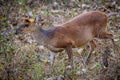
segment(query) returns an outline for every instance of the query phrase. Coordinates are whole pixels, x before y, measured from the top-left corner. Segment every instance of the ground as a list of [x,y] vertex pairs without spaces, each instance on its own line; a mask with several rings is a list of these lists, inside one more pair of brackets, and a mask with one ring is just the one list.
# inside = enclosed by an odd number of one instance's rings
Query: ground
[[[61,1],[55,0],[8,0],[10,1],[5,0],[1,0],[0,3],[0,35],[0,80],[120,80],[120,1],[118,0],[65,0],[59,0]],[[73,49],[73,53],[74,53],[73,57],[74,63],[73,62],[74,69],[68,69],[65,67],[70,67],[66,65],[68,61],[68,59],[67,55],[65,51],[58,53],[55,54],[54,66],[52,68],[51,65],[51,58],[54,54],[52,52],[41,45],[38,45],[33,39],[31,35],[31,33],[24,33],[19,35],[15,35],[14,32],[17,26],[21,24],[23,19],[27,14],[32,15],[33,19],[34,18],[39,15],[42,19],[46,19],[46,21],[42,27],[45,29],[51,28],[53,25],[57,25],[63,23],[77,15],[86,11],[96,11],[94,10],[105,12],[108,16],[108,21],[107,25],[108,31],[114,35],[115,37],[114,42],[115,40],[115,52],[114,52],[112,44],[110,40],[106,40],[96,39],[94,40],[97,46],[89,61],[88,65],[84,65],[84,60],[86,55],[89,50],[89,47],[85,46],[82,47],[78,49]],[[104,67],[104,62],[105,54],[108,54],[108,67]]]

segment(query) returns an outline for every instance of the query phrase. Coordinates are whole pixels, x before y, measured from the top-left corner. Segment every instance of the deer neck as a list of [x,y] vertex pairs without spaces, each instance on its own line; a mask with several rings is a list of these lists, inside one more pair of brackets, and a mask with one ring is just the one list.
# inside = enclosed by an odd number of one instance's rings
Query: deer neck
[[48,43],[49,43],[50,38],[52,37],[53,33],[54,30],[52,29],[45,30],[40,27],[39,27],[35,29],[33,33],[33,36],[35,39],[39,44],[46,45]]

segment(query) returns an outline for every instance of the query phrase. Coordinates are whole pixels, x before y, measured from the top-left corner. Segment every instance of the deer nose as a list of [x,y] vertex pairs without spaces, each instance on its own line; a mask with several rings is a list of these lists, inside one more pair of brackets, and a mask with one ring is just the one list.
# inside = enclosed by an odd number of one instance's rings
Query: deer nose
[[18,35],[20,32],[21,26],[17,26],[14,32],[15,35]]
[[15,30],[14,34],[17,35],[18,35],[18,31]]

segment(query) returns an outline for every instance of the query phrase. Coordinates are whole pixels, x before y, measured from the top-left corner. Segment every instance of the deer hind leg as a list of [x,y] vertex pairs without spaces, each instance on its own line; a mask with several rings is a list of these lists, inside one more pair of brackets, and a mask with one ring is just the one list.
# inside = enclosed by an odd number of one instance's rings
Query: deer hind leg
[[88,53],[86,58],[85,59],[85,64],[88,64],[89,62],[89,58],[90,58],[92,53],[94,50],[96,46],[96,45],[93,40],[91,42],[90,40],[89,46],[90,48],[89,53]]
[[115,47],[114,36],[111,34],[107,32],[105,32],[101,34],[99,38],[104,39],[110,39],[112,43],[114,52],[115,54]]
[[108,67],[108,57],[109,51],[108,47],[105,47],[105,49],[103,55],[103,63],[105,67]]

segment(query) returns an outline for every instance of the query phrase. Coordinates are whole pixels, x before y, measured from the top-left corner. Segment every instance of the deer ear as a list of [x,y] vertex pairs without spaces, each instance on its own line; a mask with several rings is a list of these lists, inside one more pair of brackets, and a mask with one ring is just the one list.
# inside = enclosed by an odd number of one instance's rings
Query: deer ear
[[38,15],[37,17],[36,15],[35,21],[36,23],[40,23],[42,26],[45,22],[46,24],[47,19],[42,19],[40,15]]
[[44,20],[41,18],[41,15],[39,15],[35,17],[35,22],[38,23]]
[[24,21],[30,23],[31,24],[35,23],[35,19],[31,18],[24,18]]

